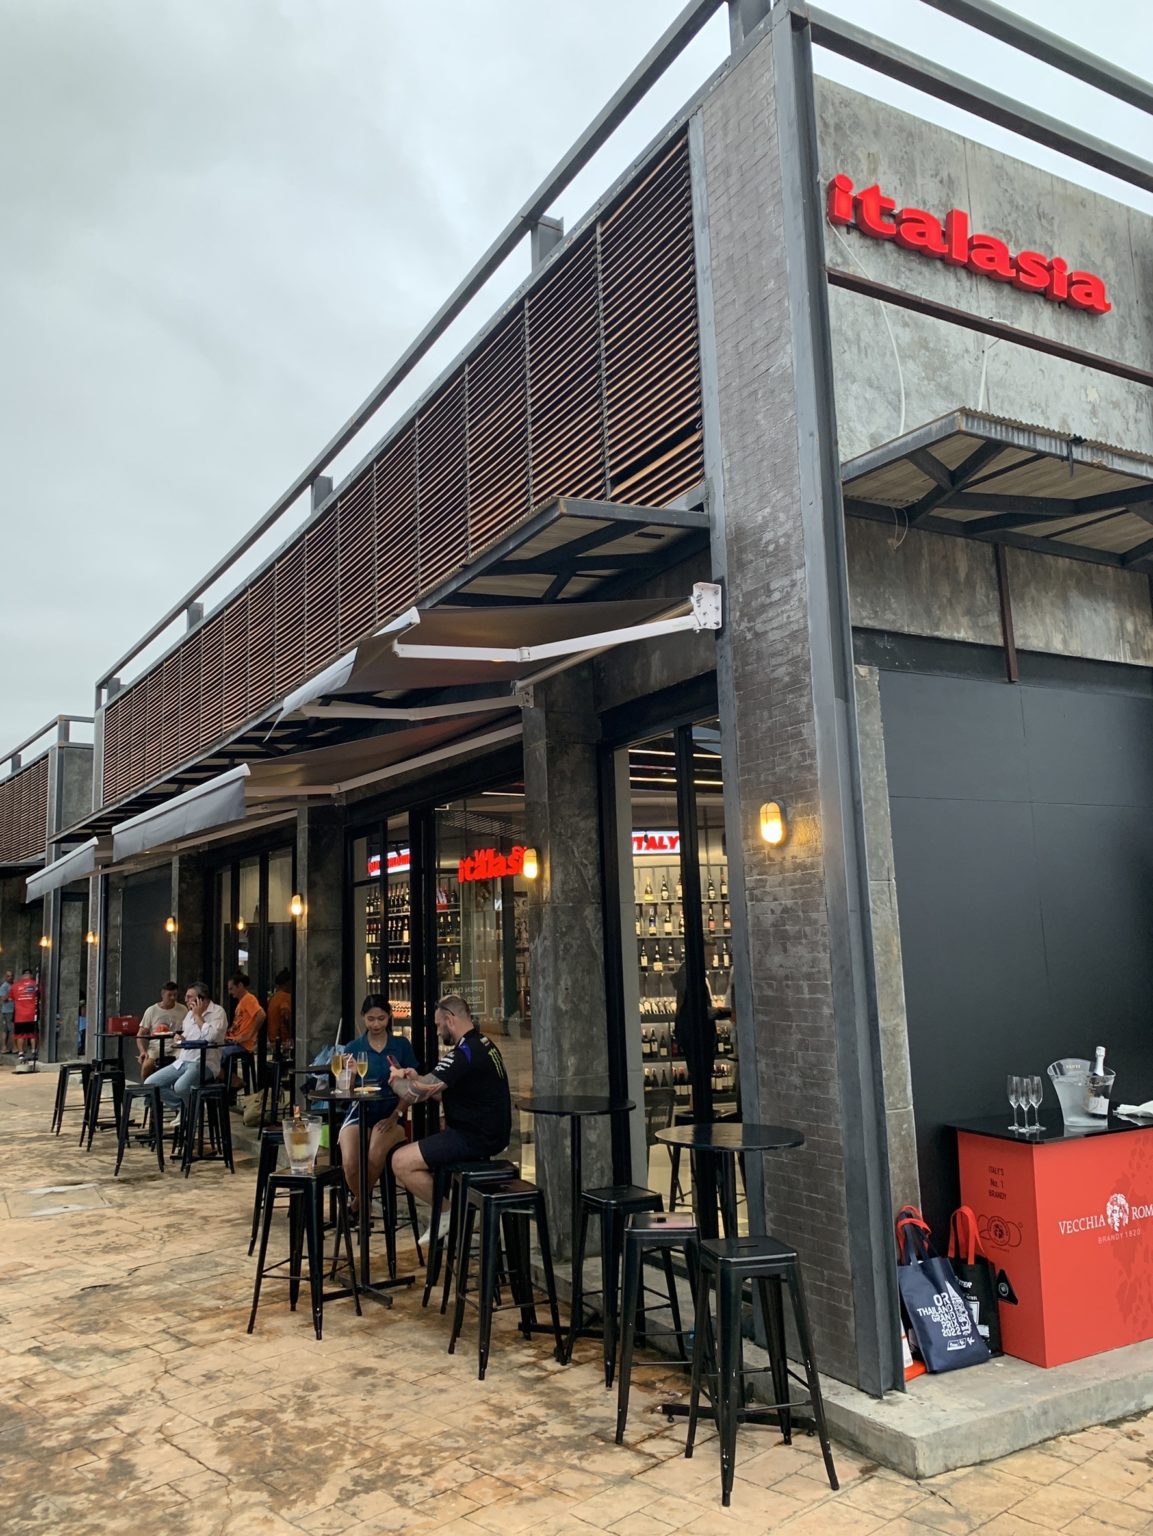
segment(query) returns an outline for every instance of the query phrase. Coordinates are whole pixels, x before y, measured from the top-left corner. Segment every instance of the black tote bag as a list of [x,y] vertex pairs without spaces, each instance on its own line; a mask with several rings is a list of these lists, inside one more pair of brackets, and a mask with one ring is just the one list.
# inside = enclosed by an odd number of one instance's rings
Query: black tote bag
[[982,1250],[975,1216],[971,1208],[962,1205],[951,1217],[948,1256],[959,1290],[966,1302],[977,1326],[977,1330],[988,1346],[991,1355],[1002,1354],[996,1275],[994,1267]]
[[899,1258],[898,1273],[900,1297],[921,1357],[930,1372],[941,1373],[988,1361],[990,1351],[979,1332],[947,1259],[938,1255],[933,1248],[928,1227],[915,1209],[906,1207],[899,1213],[896,1226]]

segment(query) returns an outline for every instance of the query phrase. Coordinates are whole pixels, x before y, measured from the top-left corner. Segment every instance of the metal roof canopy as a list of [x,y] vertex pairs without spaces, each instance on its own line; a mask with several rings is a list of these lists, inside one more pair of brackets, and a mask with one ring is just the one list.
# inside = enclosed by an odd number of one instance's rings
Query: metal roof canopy
[[311,797],[331,798],[402,773],[432,766],[459,756],[502,746],[521,735],[520,721],[483,732],[461,736],[459,721],[423,725],[304,753],[288,755],[252,766],[240,764],[112,828],[111,850],[115,869],[142,855],[153,857],[164,849],[172,851],[199,833],[242,836],[273,821],[279,805]]
[[1080,438],[974,411],[957,410],[846,463],[842,470],[845,514],[941,533],[996,542],[1153,574],[1153,459]]

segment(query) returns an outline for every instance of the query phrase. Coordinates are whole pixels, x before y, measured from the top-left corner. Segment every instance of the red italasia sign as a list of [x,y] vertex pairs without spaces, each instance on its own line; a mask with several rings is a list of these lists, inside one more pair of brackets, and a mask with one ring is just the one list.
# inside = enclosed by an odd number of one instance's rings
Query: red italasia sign
[[458,864],[458,880],[462,882],[478,881],[522,874],[525,850],[524,846],[515,846],[505,855],[492,848],[476,849],[471,856],[461,859]]
[[960,209],[948,209],[943,222],[930,213],[916,207],[897,208],[895,199],[885,196],[876,183],[857,192],[850,177],[838,173],[828,185],[827,216],[833,225],[852,225],[871,238],[889,240],[920,255],[941,260],[950,265],[964,267],[990,278],[1097,315],[1111,311],[1104,281],[1094,273],[1070,269],[1064,260],[1027,249],[1014,253],[1001,239],[985,233],[971,233],[969,215]]

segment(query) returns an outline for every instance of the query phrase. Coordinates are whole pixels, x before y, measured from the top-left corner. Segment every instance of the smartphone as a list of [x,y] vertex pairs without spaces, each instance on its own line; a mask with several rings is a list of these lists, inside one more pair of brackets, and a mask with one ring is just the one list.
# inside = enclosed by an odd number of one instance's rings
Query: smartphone
[[395,1070],[399,1070],[399,1065],[396,1059],[393,1055],[389,1054],[387,1058],[391,1068]]

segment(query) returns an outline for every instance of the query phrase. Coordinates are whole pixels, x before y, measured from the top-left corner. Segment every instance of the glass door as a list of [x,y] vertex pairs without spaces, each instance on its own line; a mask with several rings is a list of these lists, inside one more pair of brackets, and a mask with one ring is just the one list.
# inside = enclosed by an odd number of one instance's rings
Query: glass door
[[636,1177],[664,1193],[671,1204],[680,1204],[688,1190],[688,1158],[681,1159],[678,1190],[668,1149],[657,1141],[657,1131],[675,1122],[705,1122],[739,1113],[733,1062],[729,998],[732,920],[723,824],[723,788],[716,720],[682,726],[627,747],[628,867],[621,870],[623,929],[622,986],[627,1037],[625,1053],[631,1084],[644,1087],[643,1147],[639,1123],[634,1126],[633,1161]]

